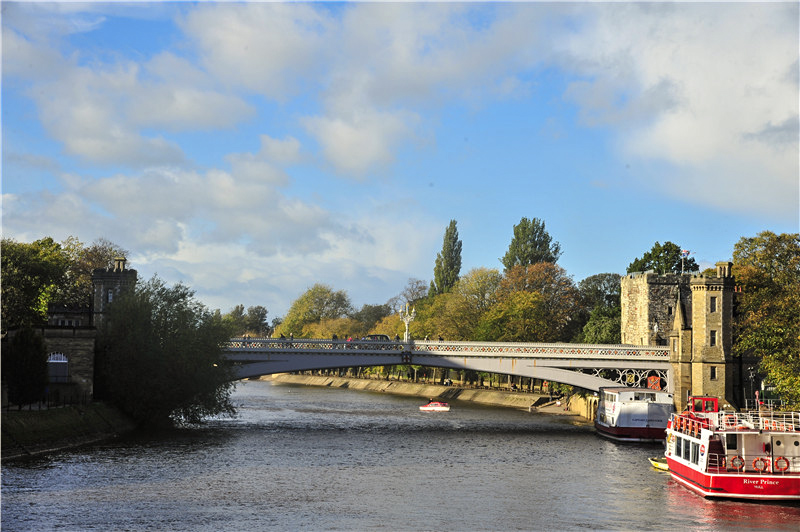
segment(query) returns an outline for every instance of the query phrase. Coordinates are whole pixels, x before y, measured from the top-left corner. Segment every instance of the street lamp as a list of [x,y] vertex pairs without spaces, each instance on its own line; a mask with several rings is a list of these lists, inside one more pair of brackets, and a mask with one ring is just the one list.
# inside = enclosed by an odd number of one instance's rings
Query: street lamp
[[409,304],[407,301],[405,308],[401,308],[400,312],[400,316],[401,320],[405,323],[405,327],[404,342],[409,343],[409,325],[411,321],[413,321],[416,315],[416,311],[413,307],[409,313]]

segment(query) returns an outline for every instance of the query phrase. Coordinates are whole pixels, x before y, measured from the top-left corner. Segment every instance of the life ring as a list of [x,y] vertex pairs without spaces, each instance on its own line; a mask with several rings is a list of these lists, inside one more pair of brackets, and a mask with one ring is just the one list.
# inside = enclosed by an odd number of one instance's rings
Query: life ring
[[789,460],[782,456],[780,456],[774,460],[774,470],[778,472],[783,472],[787,470],[789,466]]
[[742,471],[744,467],[745,463],[742,457],[740,456],[734,456],[730,461],[730,465],[735,469],[738,471]]
[[733,429],[736,425],[736,419],[734,415],[731,414],[727,415],[723,418],[723,427],[729,429]]
[[769,466],[769,460],[762,457],[753,460],[752,465],[754,470],[758,472],[762,472],[766,471]]

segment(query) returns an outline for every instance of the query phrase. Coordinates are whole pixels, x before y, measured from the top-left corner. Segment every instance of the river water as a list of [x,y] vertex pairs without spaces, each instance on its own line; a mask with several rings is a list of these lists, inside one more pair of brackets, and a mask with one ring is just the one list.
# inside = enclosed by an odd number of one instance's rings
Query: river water
[[2,531],[163,530],[209,531],[290,530],[601,530],[797,530],[800,526],[800,506],[704,500],[648,466],[647,457],[661,452],[658,446],[620,445],[598,438],[589,425],[569,416],[550,416],[455,402],[450,413],[423,413],[418,411],[419,399],[339,389],[305,387],[261,381],[241,382],[232,398],[239,407],[239,418],[213,420],[203,427],[132,437],[6,464],[2,468]]

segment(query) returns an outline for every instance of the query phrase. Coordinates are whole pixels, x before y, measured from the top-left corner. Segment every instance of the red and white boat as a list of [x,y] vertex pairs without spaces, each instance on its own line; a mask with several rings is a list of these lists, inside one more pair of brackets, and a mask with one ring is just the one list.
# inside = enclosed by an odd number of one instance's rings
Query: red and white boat
[[420,411],[429,411],[442,412],[446,412],[450,410],[450,406],[447,402],[437,401],[432,400],[428,403],[419,407]]
[[654,442],[663,441],[666,436],[665,430],[671,414],[675,411],[672,394],[658,390],[647,388],[615,387],[602,387],[599,391],[599,398],[595,426],[598,434],[618,441],[641,442]]
[[717,397],[690,397],[687,411],[673,415],[667,428],[667,442],[665,454],[671,475],[676,481],[706,497],[800,501],[800,412],[778,412],[761,409],[757,411],[737,412],[719,411]]

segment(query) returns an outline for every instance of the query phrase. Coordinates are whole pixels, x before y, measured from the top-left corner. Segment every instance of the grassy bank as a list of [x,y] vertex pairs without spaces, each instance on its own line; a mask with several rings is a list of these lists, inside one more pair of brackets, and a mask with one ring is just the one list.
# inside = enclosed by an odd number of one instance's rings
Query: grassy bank
[[135,426],[132,420],[110,406],[100,403],[94,403],[84,406],[72,406],[42,410],[24,411],[3,411],[2,416],[2,460],[37,454],[54,450],[72,447],[105,439],[134,430]]

